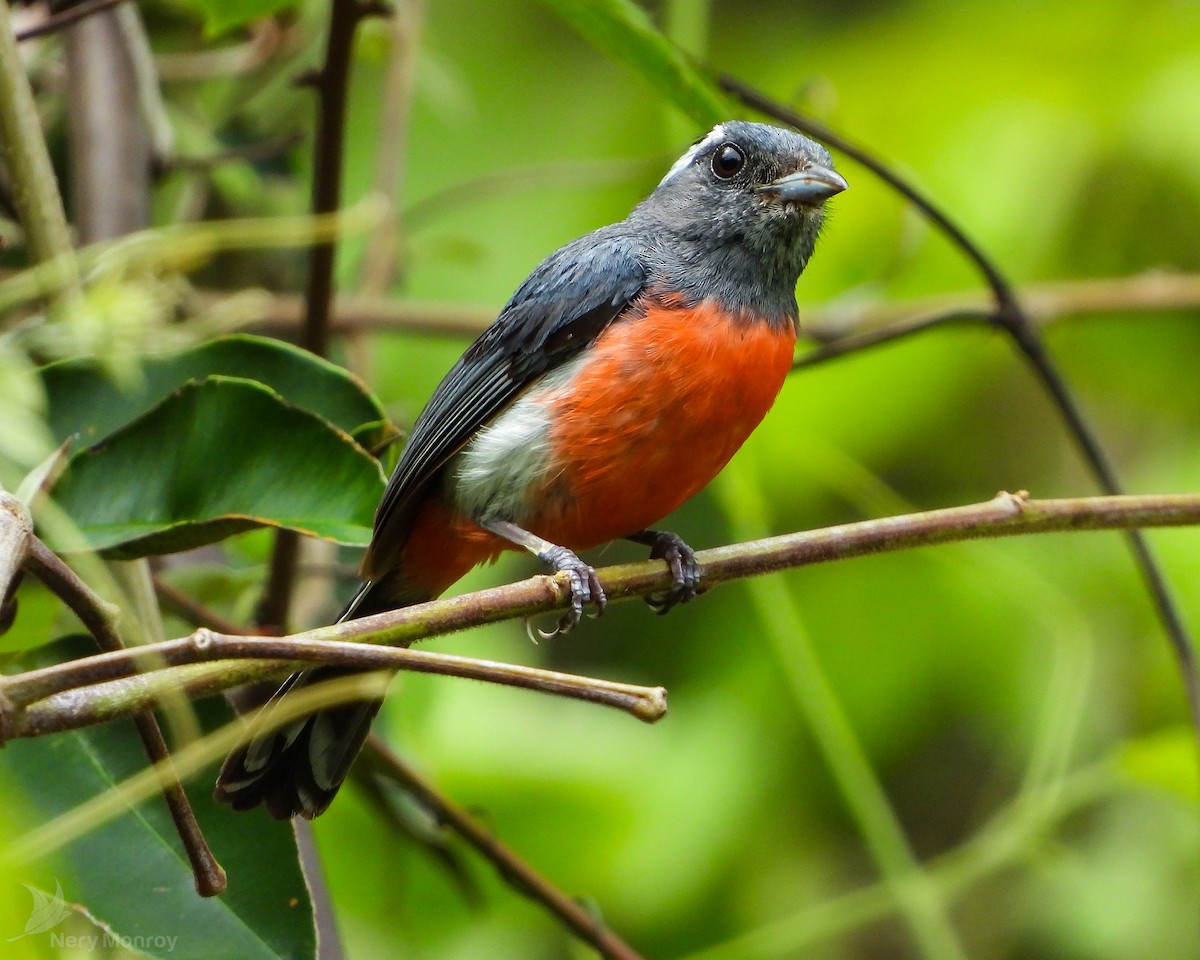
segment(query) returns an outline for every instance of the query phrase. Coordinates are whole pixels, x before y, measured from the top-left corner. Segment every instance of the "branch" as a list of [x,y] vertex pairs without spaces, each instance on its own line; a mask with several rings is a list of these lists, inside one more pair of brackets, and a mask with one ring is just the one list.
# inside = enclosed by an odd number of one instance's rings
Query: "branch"
[[[178,778],[172,771],[169,752],[155,717],[148,709],[154,705],[148,702],[142,711],[123,714],[132,718],[147,755],[156,770],[161,772],[161,790],[192,868],[197,890],[204,897],[216,896],[226,889],[226,874],[209,848]],[[115,625],[119,610],[99,597],[65,564],[39,540],[33,538],[26,562],[26,569],[40,580],[68,606],[93,636],[106,655],[122,656],[138,653],[125,647]],[[9,732],[0,719],[0,731]]]
[[959,309],[920,318],[826,341],[808,353],[802,354],[795,359],[792,367],[793,371],[815,366],[845,356],[858,353],[920,333],[935,327],[942,328],[957,324],[994,324],[994,314],[980,310]]
[[[354,36],[359,22],[366,16],[383,12],[381,7],[354,0],[335,0],[330,5],[330,24],[324,62],[319,72],[309,78],[318,92],[318,117],[314,145],[314,165],[311,208],[312,215],[332,214],[340,206],[348,83]],[[327,353],[336,246],[333,240],[314,243],[310,251],[302,346],[320,357]],[[256,611],[256,621],[260,626],[284,628],[289,618],[300,548],[299,535],[289,529],[276,532],[265,591]]]
[[[546,576],[315,629],[286,638],[227,636],[201,630],[187,638],[100,655],[0,679],[0,728],[11,737],[34,736],[131,715],[183,686],[191,697],[206,696],[251,681],[275,679],[317,662],[363,669],[398,669],[467,677],[575,697],[620,708],[650,722],[666,711],[663,691],[404,648],[420,640],[482,624],[530,616],[564,607],[570,598],[565,575]],[[1200,524],[1200,494],[1029,500],[1024,493],[1003,493],[984,503],[858,522],[697,552],[705,589],[741,578],[873,553],[975,539],[1060,531],[1122,529]],[[663,560],[607,567],[598,574],[610,601],[628,600],[662,591],[670,585],[671,575]],[[134,677],[139,668],[154,672]]]
[[304,139],[300,132],[290,132],[259,141],[222,150],[203,156],[184,156],[176,154],[165,158],[158,157],[158,172],[163,174],[180,171],[207,171],[228,163],[245,162],[251,163],[274,158],[296,147]]
[[13,197],[33,262],[57,262],[63,287],[69,285],[75,276],[68,226],[32,92],[13,35],[8,3],[0,4],[0,159],[11,176]]
[[152,582],[161,606],[192,626],[208,628],[217,632],[236,635],[250,632],[241,626],[211,610],[181,590],[170,584],[157,575],[153,575]]
[[[886,550],[984,537],[1048,531],[1200,524],[1200,495],[1175,495],[1035,501],[1003,493],[987,503],[828,528],[700,552],[699,557],[708,585],[737,577]],[[542,576],[516,584],[337,625],[299,636],[308,638],[356,636],[382,642],[403,642],[431,634],[563,606],[567,601],[566,585],[559,579]],[[40,859],[158,791],[162,765],[155,765],[26,835],[3,853],[12,861]],[[606,568],[600,577],[612,601],[662,590],[671,579],[664,562],[651,562]],[[179,750],[173,760],[181,776],[193,775],[234,747],[245,732],[229,727]],[[319,686],[291,695],[271,712],[272,724],[287,724],[330,701]],[[7,697],[14,684],[28,682],[30,674],[0,678],[0,729],[16,718]],[[88,690],[78,691],[74,703],[86,703]],[[348,678],[359,686],[356,696],[363,697],[362,680],[369,678]],[[555,585],[555,600],[548,600],[547,584]],[[292,670],[292,662],[279,666],[279,673]],[[215,665],[188,666],[189,671],[203,670]],[[76,663],[99,660],[113,655],[103,654]],[[373,695],[382,695],[382,689],[372,683]]]
[[[10,738],[24,738],[75,729],[133,714],[155,704],[174,689],[199,698],[248,682],[277,679],[314,664],[334,665],[357,671],[404,671],[454,676],[543,692],[617,708],[650,723],[666,714],[665,691],[490,661],[382,645],[378,642],[347,642],[323,637],[333,628],[324,628],[284,638],[232,636],[201,629],[188,637],[81,658],[77,660],[0,679],[4,708],[16,708],[16,715],[3,729]],[[348,700],[361,699],[361,692],[345,682],[349,677],[325,684],[328,693],[345,688]],[[343,700],[331,695],[321,706]]]
[[[339,0],[330,5],[330,23],[324,63],[319,72],[310,78],[318,97],[318,119],[314,142],[314,164],[311,213],[317,215],[334,212],[340,206],[348,83],[354,35],[361,19],[373,10],[354,0]],[[328,320],[333,291],[335,244],[331,241],[313,244],[310,253],[303,346],[317,355],[324,356],[328,345]]]
[[585,908],[579,901],[561,891],[488,830],[466,810],[448,799],[389,748],[383,740],[372,734],[362,755],[363,767],[358,774],[393,783],[424,806],[436,822],[457,834],[491,864],[503,880],[516,891],[537,903],[562,922],[572,932],[608,960],[641,960],[640,955],[608,928],[598,914]]
[[374,230],[365,250],[359,283],[360,292],[373,296],[383,296],[391,286],[398,267],[402,225],[396,213],[407,175],[407,147],[418,60],[418,42],[424,17],[424,0],[408,0],[391,12],[389,27],[390,52],[380,90],[375,146],[374,190],[388,200],[392,215]]
[[[1063,318],[1085,314],[1187,310],[1200,309],[1200,274],[1150,271],[1127,276],[1035,283],[1020,287],[1017,294],[1028,318],[1042,326]],[[802,316],[802,326],[823,341],[833,340],[848,330],[856,334],[905,326],[934,314],[962,311],[982,311],[989,308],[989,298],[976,291],[965,291],[908,301],[871,303],[859,309],[839,304]]]
[[[1200,274],[1150,272],[1128,276],[1039,283],[1021,287],[1018,294],[1030,319],[1042,326],[1077,315],[1200,309]],[[826,347],[841,346],[840,352],[852,352],[855,338],[869,334],[889,333],[888,340],[922,330],[944,314],[962,314],[974,317],[991,316],[989,298],[977,291],[964,291],[900,301],[839,302],[800,310],[800,329]],[[331,332],[340,333],[399,330],[458,337],[476,337],[495,317],[495,310],[489,307],[393,301],[371,296],[337,297],[332,307]],[[303,300],[296,295],[276,294],[264,297],[252,323],[268,334],[294,340],[303,319]],[[218,304],[230,296],[225,291],[203,290],[197,295],[202,308]]]
[[78,4],[50,15],[44,21],[15,33],[16,42],[22,42],[59,31],[85,18],[123,2],[125,0],[83,0]]

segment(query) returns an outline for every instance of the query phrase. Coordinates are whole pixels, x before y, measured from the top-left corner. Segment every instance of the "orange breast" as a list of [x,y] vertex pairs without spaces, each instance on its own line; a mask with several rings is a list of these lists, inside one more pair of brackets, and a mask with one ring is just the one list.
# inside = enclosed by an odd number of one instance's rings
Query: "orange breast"
[[547,393],[543,401],[551,408],[551,462],[544,488],[532,499],[533,509],[521,525],[545,538],[579,551],[653,526],[711,481],[765,416],[782,386],[793,359],[795,332],[791,322],[749,322],[705,302],[691,309],[668,303],[651,305],[641,317],[623,319],[609,328],[589,350],[588,357],[570,383]]
[[[768,412],[792,364],[795,334],[791,323],[746,322],[705,303],[688,310],[670,303],[653,305],[639,316],[624,318],[609,328],[587,352],[575,375],[563,386],[534,388],[529,399],[549,407],[550,454],[539,489],[530,491],[528,514],[511,519],[539,536],[578,551],[652,527],[712,480]],[[445,498],[433,494],[421,508],[407,540],[383,577],[394,581],[394,593],[413,599],[436,596],[476,565],[515,547],[448,507]]]

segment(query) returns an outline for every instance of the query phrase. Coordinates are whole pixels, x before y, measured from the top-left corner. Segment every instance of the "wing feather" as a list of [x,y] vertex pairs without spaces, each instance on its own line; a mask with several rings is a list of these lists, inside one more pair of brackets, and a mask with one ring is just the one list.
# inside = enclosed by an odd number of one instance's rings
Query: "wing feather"
[[650,270],[643,242],[619,224],[600,229],[562,248],[542,262],[516,292],[491,325],[474,342],[445,377],[418,418],[377,510],[374,537],[363,566],[365,576],[372,579],[383,573],[376,568],[377,544],[388,543],[390,553],[406,536],[416,508],[447,462],[476,432],[509,405],[533,381],[594,341],[640,295],[648,281]]

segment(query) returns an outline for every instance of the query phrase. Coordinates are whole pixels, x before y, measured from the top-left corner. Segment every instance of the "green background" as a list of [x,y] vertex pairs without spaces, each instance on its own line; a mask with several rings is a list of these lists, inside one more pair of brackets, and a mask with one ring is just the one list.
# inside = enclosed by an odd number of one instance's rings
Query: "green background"
[[[844,562],[722,587],[661,620],[627,603],[565,638],[533,647],[518,622],[440,639],[427,647],[669,687],[671,714],[653,728],[594,707],[439,677],[401,677],[377,726],[409,759],[562,888],[583,898],[647,957],[714,959],[931,957],[1180,960],[1200,955],[1200,813],[1180,675],[1120,535],[1077,533],[943,547]],[[895,165],[952,214],[1018,285],[1200,268],[1200,7],[1181,2],[664,2],[647,8],[707,61],[818,117]],[[394,298],[495,310],[543,255],[578,235],[624,216],[701,129],[537,2],[430,0],[420,36],[400,210],[402,273]],[[1002,488],[1046,497],[1091,494],[1095,488],[1042,390],[999,332],[956,326],[793,375],[771,414],[722,476],[667,524],[696,547],[907,511],[986,500]],[[589,954],[466,852],[481,902],[470,904],[443,868],[384,825],[351,787],[314,826],[349,957],[517,960]],[[1047,342],[1132,492],[1194,491],[1200,481],[1200,333],[1195,309],[1081,315],[1048,327]],[[960,254],[863,168],[838,160],[852,188],[838,198],[798,299],[836,319],[881,302],[982,288]],[[248,78],[166,85],[184,148],[271,137],[306,125],[311,97],[286,81],[299,65],[315,63],[315,40],[292,60]],[[393,332],[335,356],[362,372],[397,424],[408,425],[467,339]],[[302,147],[271,163],[222,166],[209,176],[208,216],[300,212],[307,202],[309,153]],[[371,189],[388,34],[373,21],[362,29],[352,81],[345,200],[354,203]],[[258,532],[229,545],[229,568],[179,575],[231,615],[246,615],[268,539]],[[299,289],[301,253],[226,255],[197,275],[197,283]],[[1200,558],[1194,531],[1151,533],[1189,623],[1200,624]],[[163,51],[234,43],[238,33],[208,39],[178,6],[146,5],[152,40]],[[527,575],[534,566],[518,557],[470,574],[462,590]],[[338,270],[345,292],[358,284],[364,240],[347,242]],[[179,175],[159,186],[156,215],[167,223],[189,183]],[[297,35],[311,38],[324,13],[318,3],[302,8]],[[643,555],[616,545],[592,557],[601,564]],[[924,869],[903,871],[902,834]]]
[[[420,765],[566,889],[594,900],[609,922],[649,956],[776,957],[885,957],[919,955],[894,911],[856,923],[846,896],[878,882],[878,872],[813,740],[795,631],[802,629],[918,855],[949,855],[1021,799],[1050,800],[1128,742],[1184,722],[1179,677],[1119,535],[1077,535],[912,552],[781,575],[771,584],[727,586],[660,621],[628,605],[560,642],[532,649],[517,626],[478,631],[435,646],[669,686],[672,714],[652,729],[597,710],[423,677],[401,680],[385,714],[386,729]],[[1198,268],[1200,17],[1189,4],[928,3],[712,4],[706,60],[816,114],[893,162],[948,209],[1017,283],[1126,274],[1150,268]],[[407,196],[422,211],[438,197],[441,215],[410,223],[407,294],[497,305],[539,258],[558,244],[625,213],[696,133],[637,78],[603,58],[537,5],[435,3],[430,7],[411,133]],[[670,522],[698,546],[901,510],[983,500],[1002,488],[1065,496],[1094,490],[1046,398],[999,334],[956,329],[794,376],[765,423],[714,487]],[[1017,839],[1009,856],[950,897],[948,909],[970,957],[1189,957],[1200,951],[1200,826],[1194,799],[1114,775],[1092,801],[1051,813]],[[1200,342],[1195,313],[1085,317],[1049,330],[1050,343],[1133,491],[1194,489],[1200,390],[1194,371]],[[487,882],[487,908],[476,913],[402,843],[362,843],[371,821],[351,799],[316,824],[353,956],[500,957],[555,956],[563,947],[538,911]],[[840,305],[979,287],[960,256],[865,171],[842,163],[853,189],[837,200],[822,244],[798,291],[802,304]],[[462,344],[405,340],[379,348],[376,383],[393,409],[414,412]],[[1200,614],[1194,533],[1153,534],[1192,621]],[[356,127],[371,129],[377,74],[364,64],[355,82]],[[351,153],[349,198],[369,173],[370,139]],[[468,585],[491,584],[528,564],[473,574]],[[1180,739],[1177,778],[1186,784],[1193,754]]]

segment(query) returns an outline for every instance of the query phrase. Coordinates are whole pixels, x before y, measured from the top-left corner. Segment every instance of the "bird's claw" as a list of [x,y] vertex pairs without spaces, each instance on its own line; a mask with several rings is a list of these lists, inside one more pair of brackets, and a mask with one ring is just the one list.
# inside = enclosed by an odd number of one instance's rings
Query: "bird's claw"
[[580,623],[586,606],[593,605],[596,611],[588,616],[597,617],[602,614],[607,603],[607,598],[594,569],[565,547],[555,546],[538,557],[552,567],[555,573],[566,573],[568,577],[569,605],[551,631],[538,630],[538,635],[547,640],[568,633]]
[[651,559],[660,559],[667,562],[673,581],[671,588],[665,594],[646,596],[646,603],[659,615],[664,615],[677,605],[694,599],[700,591],[701,571],[694,550],[676,534],[669,532],[653,532],[647,541],[651,547]]

